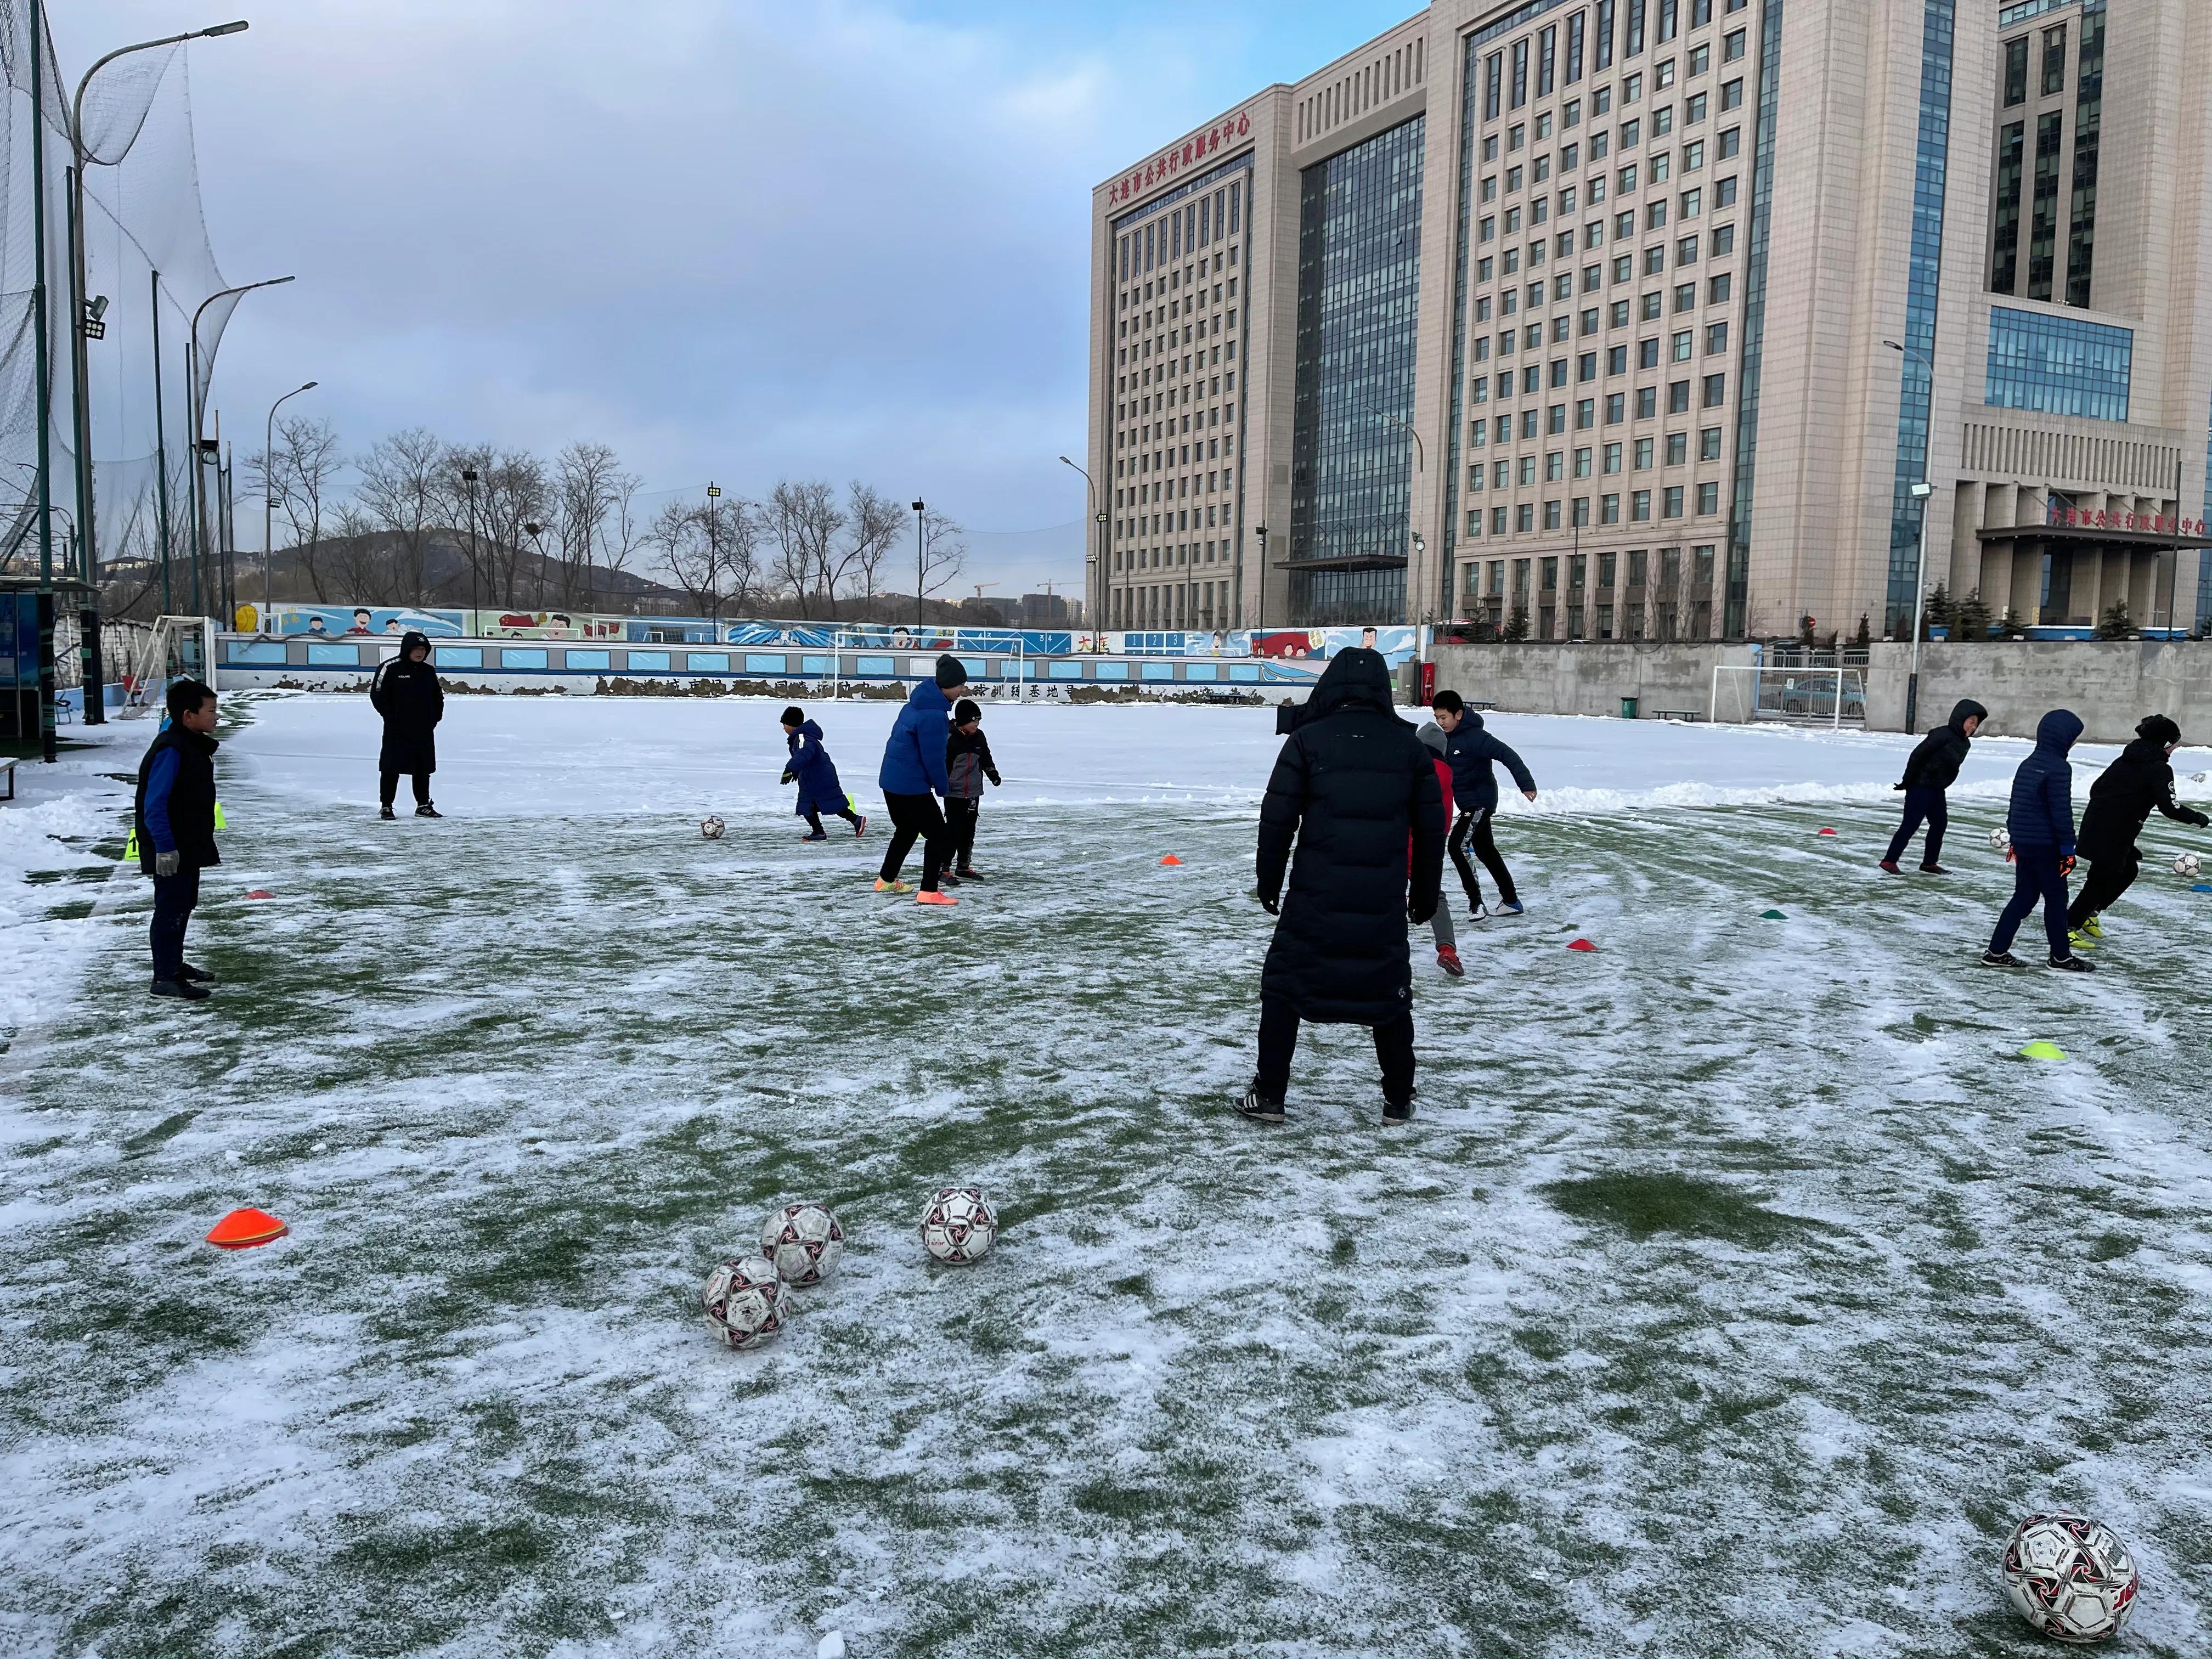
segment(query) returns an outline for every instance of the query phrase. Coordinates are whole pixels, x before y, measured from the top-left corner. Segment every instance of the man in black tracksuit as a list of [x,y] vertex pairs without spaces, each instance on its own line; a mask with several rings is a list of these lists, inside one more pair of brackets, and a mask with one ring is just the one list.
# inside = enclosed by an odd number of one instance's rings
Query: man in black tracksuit
[[981,729],[980,707],[975,701],[963,697],[956,706],[947,743],[946,763],[949,787],[945,799],[945,813],[951,841],[951,854],[956,880],[981,880],[972,863],[975,838],[986,778],[994,787],[1002,785],[987,738]]
[[213,975],[184,960],[184,935],[198,896],[200,871],[221,862],[214,837],[217,799],[211,760],[219,745],[211,735],[217,720],[216,693],[204,683],[187,679],[172,684],[166,695],[169,721],[151,745],[140,768],[134,811],[134,836],[142,870],[154,879],[155,905],[149,934],[153,972],[150,994],[198,1001],[211,994],[203,987]]
[[1406,924],[1426,925],[1439,902],[1444,835],[1442,794],[1434,764],[1414,727],[1395,714],[1389,666],[1379,652],[1353,647],[1332,659],[1283,745],[1263,801],[1258,843],[1256,897],[1279,920],[1263,969],[1257,1073],[1237,1109],[1260,1122],[1283,1122],[1289,1073],[1301,1020],[1370,1026],[1382,1075],[1385,1123],[1405,1123],[1413,1116],[1414,1032]]
[[404,635],[398,656],[379,665],[369,689],[372,705],[383,717],[384,731],[380,757],[380,818],[392,819],[399,775],[411,774],[416,817],[441,817],[431,803],[429,778],[435,769],[434,729],[442,719],[443,693],[434,669],[428,661],[429,642],[422,633],[411,631]]
[[2076,853],[2092,866],[2067,915],[2069,927],[2077,937],[2085,930],[2095,935],[2097,915],[2124,893],[2140,872],[2137,838],[2154,807],[2168,818],[2202,828],[2212,822],[2204,813],[2178,804],[2170,757],[2182,738],[2179,726],[2166,716],[2151,715],[2137,725],[2137,737],[2093,785],[2076,839]]
[[1891,873],[1899,873],[1899,862],[1913,836],[1924,820],[1928,829],[1922,873],[1948,874],[1940,863],[1940,854],[1948,823],[1947,790],[1955,780],[1971,749],[1971,740],[1987,717],[1987,710],[1979,703],[1966,699],[1957,703],[1946,726],[1929,732],[1909,756],[1901,782],[1894,787],[1905,793],[1904,817],[1879,866]]

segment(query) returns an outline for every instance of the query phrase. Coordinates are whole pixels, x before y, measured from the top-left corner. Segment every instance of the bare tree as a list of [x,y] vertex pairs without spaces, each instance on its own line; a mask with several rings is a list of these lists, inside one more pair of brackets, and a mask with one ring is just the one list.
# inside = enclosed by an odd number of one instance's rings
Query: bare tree
[[864,599],[872,601],[880,583],[883,568],[891,556],[905,524],[906,510],[901,504],[872,487],[855,480],[848,488],[846,517],[848,548],[841,574],[847,570],[857,574]]
[[562,571],[563,602],[574,606],[580,576],[583,611],[595,608],[595,551],[608,543],[608,521],[627,494],[635,492],[638,480],[622,468],[615,450],[602,443],[579,441],[569,444],[556,459],[552,483]]
[[758,510],[739,499],[726,497],[697,503],[671,501],[655,515],[646,532],[646,541],[660,552],[665,569],[700,611],[719,620],[726,606],[740,610],[749,607],[757,596],[761,529]]
[[[501,604],[508,607],[542,608],[544,601],[545,578],[543,558],[526,526],[542,523],[550,515],[553,496],[544,463],[526,451],[503,451],[493,457],[482,472],[479,525],[487,538]],[[526,585],[521,578],[534,567],[535,577]]]
[[825,482],[786,480],[776,483],[768,505],[769,534],[776,547],[773,569],[776,580],[788,588],[801,618],[811,618],[813,597],[818,594],[827,600],[834,618],[837,568],[834,546],[846,519],[833,487]]
[[339,506],[333,515],[330,572],[334,589],[356,603],[380,603],[403,599],[397,568],[398,538],[380,530],[378,521],[360,507],[349,502]]
[[425,558],[429,535],[441,521],[453,487],[447,477],[448,447],[426,428],[415,428],[386,436],[356,462],[362,478],[355,500],[377,526],[398,539],[393,599],[404,603],[421,605],[429,599],[425,580]]
[[294,552],[317,602],[328,597],[319,562],[323,523],[335,480],[347,465],[336,428],[328,420],[296,415],[277,422],[274,449],[267,454],[257,453],[246,458],[247,487],[270,501],[291,530]]
[[931,594],[942,592],[963,569],[967,550],[964,529],[947,515],[934,509],[926,509],[922,517],[918,565],[917,623],[921,622],[922,602]]

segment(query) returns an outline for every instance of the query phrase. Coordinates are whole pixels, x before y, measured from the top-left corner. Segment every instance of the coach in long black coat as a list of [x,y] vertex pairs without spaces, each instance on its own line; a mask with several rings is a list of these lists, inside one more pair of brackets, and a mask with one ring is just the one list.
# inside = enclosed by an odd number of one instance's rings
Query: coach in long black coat
[[434,667],[428,662],[429,643],[424,634],[410,631],[404,636],[398,657],[380,664],[371,683],[371,704],[383,716],[384,730],[380,755],[380,817],[392,818],[399,775],[411,775],[418,817],[440,817],[431,803],[429,779],[436,769],[434,731],[443,716],[443,693]]
[[1383,1073],[1385,1121],[1401,1122],[1412,1115],[1413,1059],[1407,923],[1425,924],[1438,903],[1445,832],[1441,791],[1431,758],[1413,726],[1395,713],[1388,664],[1379,653],[1361,647],[1340,653],[1323,673],[1281,750],[1262,805],[1257,860],[1257,897],[1279,920],[1263,968],[1258,1073],[1239,1109],[1263,1121],[1281,1121],[1291,1059],[1301,1020],[1370,1025]]

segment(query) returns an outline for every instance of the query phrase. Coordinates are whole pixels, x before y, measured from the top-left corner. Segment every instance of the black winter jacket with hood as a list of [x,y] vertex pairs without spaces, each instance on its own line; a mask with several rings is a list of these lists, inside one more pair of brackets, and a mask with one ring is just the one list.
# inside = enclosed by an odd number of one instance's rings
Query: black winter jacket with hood
[[427,635],[411,630],[403,637],[399,655],[380,665],[370,685],[371,705],[384,717],[384,736],[380,755],[380,771],[398,774],[430,773],[436,770],[434,733],[442,717],[444,696],[434,666],[427,656],[418,663],[410,654],[416,647],[428,647]]
[[1406,932],[1408,919],[1427,921],[1438,902],[1446,828],[1433,759],[1413,726],[1395,714],[1389,667],[1378,652],[1356,647],[1332,659],[1281,749],[1262,804],[1257,854],[1257,892],[1272,905],[1289,884],[1263,971],[1262,995],[1287,1001],[1307,1021],[1379,1025],[1410,1011],[1411,976]]
[[1964,728],[1968,719],[1978,718],[1986,722],[1988,711],[1978,702],[1964,699],[1954,707],[1948,726],[1929,733],[1912,751],[1904,769],[1903,787],[1944,791],[1954,781],[1971,749],[1971,739]]
[[2153,715],[2137,726],[2138,736],[2093,784],[2077,836],[2078,855],[2092,861],[2130,854],[2150,812],[2155,809],[2169,818],[2203,828],[2209,822],[2204,813],[2179,805],[2175,796],[2175,778],[2166,754],[2166,744],[2179,742],[2179,728],[2166,717]]

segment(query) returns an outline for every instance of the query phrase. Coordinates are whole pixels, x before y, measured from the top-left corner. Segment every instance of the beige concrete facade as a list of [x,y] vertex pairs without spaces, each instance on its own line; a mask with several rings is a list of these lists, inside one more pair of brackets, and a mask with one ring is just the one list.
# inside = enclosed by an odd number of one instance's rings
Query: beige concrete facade
[[[1440,0],[1296,85],[1274,85],[1095,191],[1091,465],[1108,523],[1089,598],[1108,627],[1298,627],[1319,591],[1285,576],[1285,556],[1328,563],[1317,533],[1291,547],[1295,474],[1313,500],[1312,410],[1302,452],[1297,401],[1359,350],[1322,343],[1310,304],[1301,383],[1301,221],[1322,210],[1315,170],[1421,121],[1418,306],[1411,325],[1408,434],[1385,412],[1367,466],[1395,466],[1406,572],[1397,621],[1524,624],[1534,638],[1698,639],[1872,629],[1911,612],[1923,430],[1929,482],[1925,581],[2027,623],[2087,624],[2122,599],[2137,625],[2197,621],[2212,357],[2201,288],[2212,253],[2205,81],[2212,69],[2212,5],[2178,0]],[[1247,185],[1234,229],[1124,272],[1126,252],[1228,180]],[[2018,153],[2018,206],[2008,206],[2008,143]]]

